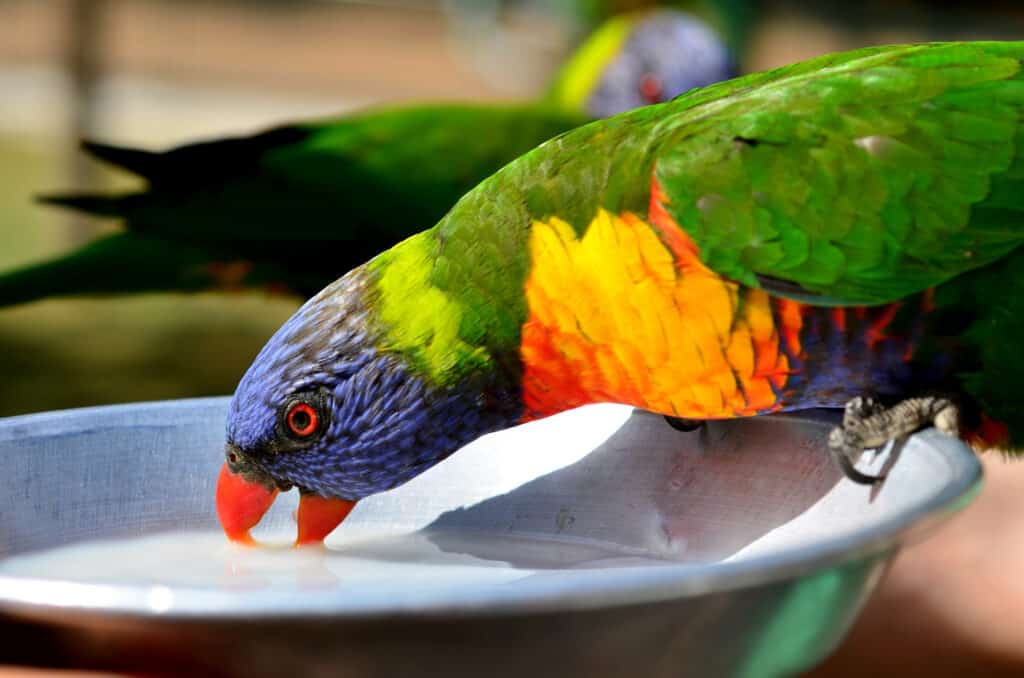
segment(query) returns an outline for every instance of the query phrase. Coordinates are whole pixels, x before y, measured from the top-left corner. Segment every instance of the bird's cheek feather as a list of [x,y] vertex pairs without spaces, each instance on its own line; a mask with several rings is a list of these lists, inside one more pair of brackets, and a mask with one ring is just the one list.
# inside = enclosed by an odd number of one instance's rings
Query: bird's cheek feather
[[225,462],[220,472],[216,492],[216,505],[218,517],[224,531],[231,541],[251,545],[255,543],[250,534],[250,529],[256,525],[269,509],[277,495],[277,489],[271,490],[261,484],[247,481],[240,475],[233,474]]
[[326,498],[311,494],[301,494],[297,515],[298,531],[295,545],[300,546],[320,543],[344,520],[354,507],[356,502],[337,498]]

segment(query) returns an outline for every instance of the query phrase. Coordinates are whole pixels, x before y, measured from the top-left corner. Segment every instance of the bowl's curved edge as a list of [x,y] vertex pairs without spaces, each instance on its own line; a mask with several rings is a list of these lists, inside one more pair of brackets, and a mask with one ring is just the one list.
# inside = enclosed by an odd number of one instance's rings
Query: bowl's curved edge
[[[104,614],[132,618],[251,620],[255,616],[268,619],[303,617],[346,618],[441,617],[537,613],[650,603],[779,582],[897,550],[909,538],[938,525],[967,504],[982,488],[982,466],[969,447],[932,429],[915,434],[939,453],[951,469],[951,480],[943,488],[907,512],[851,534],[735,562],[718,563],[713,566],[677,565],[574,572],[573,577],[533,583],[527,593],[516,588],[490,591],[486,597],[474,592],[436,595],[427,590],[418,598],[385,605],[379,600],[346,598],[343,610],[331,596],[314,596],[288,607],[286,597],[269,592],[234,593],[184,588],[172,590],[159,586],[124,586],[26,578],[0,575],[0,613],[35,617],[58,613],[63,616]],[[0,441],[23,435],[28,425],[36,436],[40,424],[52,426],[47,435],[70,435],[95,428],[94,416],[115,414],[117,419],[132,419],[132,425],[159,425],[160,415],[170,409],[187,415],[201,407],[226,408],[226,396],[101,406],[21,415],[0,420]],[[780,416],[822,424],[833,424],[835,412],[808,411]]]

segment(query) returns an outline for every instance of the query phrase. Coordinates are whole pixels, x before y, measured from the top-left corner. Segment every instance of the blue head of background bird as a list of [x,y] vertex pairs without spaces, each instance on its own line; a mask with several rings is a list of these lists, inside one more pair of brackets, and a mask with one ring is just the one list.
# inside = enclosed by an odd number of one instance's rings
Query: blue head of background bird
[[717,31],[695,15],[677,10],[660,9],[645,13],[633,24],[618,55],[606,66],[584,104],[585,110],[594,117],[606,117],[639,107],[665,101],[694,88],[701,87],[737,76],[737,59]]

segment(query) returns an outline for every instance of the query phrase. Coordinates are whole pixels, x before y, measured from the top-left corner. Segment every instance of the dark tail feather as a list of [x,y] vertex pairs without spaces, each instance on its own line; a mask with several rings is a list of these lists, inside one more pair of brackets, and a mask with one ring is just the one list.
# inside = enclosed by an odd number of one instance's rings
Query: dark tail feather
[[86,140],[82,141],[82,148],[94,157],[128,170],[154,183],[185,184],[196,182],[199,177],[219,176],[251,168],[264,154],[275,149],[303,143],[312,134],[309,128],[295,126],[283,126],[250,137],[230,137],[186,144],[164,151],[153,151],[117,146]]
[[162,240],[129,233],[119,233],[93,242],[69,254],[0,275],[0,306],[9,306],[48,298],[87,294],[118,294],[160,291],[195,291],[209,287],[213,283],[209,271],[209,259],[203,251]]
[[151,180],[159,176],[164,170],[163,153],[132,148],[110,145],[84,139],[81,143],[82,149],[97,158],[130,171],[140,176]]
[[[86,140],[81,143],[82,149],[97,158],[132,172],[154,183],[167,169],[163,154],[144,150],[115,146]],[[107,195],[84,193],[72,194],[37,195],[37,201],[46,204],[69,208],[97,216],[120,217],[127,217],[128,208],[139,194],[117,195]]]
[[36,200],[41,203],[74,209],[79,211],[98,216],[121,217],[126,216],[127,200],[130,196],[118,195],[109,196],[83,193],[84,194],[61,194],[36,196]]

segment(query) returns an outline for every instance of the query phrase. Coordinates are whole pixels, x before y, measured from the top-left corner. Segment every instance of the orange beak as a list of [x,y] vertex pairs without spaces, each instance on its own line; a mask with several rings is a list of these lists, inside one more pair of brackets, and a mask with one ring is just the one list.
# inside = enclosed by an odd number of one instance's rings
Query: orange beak
[[297,515],[298,531],[295,546],[300,546],[312,544],[320,544],[347,516],[355,506],[355,502],[336,498],[326,498],[311,494],[301,494]]
[[[259,483],[246,481],[243,477],[232,473],[225,462],[220,471],[216,493],[216,506],[219,520],[226,535],[231,541],[248,545],[256,545],[249,531],[264,517],[277,495],[277,490],[271,490]],[[297,516],[298,530],[295,546],[321,543],[347,516],[355,505],[355,501],[301,494]]]
[[225,462],[220,472],[216,492],[216,506],[219,520],[226,534],[231,541],[251,545],[255,544],[249,530],[255,526],[270,508],[277,494],[277,490],[271,490],[259,483],[246,481],[242,476],[233,474]]

